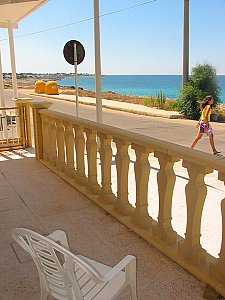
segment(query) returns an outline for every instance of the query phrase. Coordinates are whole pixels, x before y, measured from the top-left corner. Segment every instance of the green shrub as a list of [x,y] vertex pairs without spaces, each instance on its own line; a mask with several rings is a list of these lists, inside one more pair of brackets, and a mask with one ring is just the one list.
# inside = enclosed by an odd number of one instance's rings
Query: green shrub
[[142,100],[144,101],[142,101],[144,105],[152,107],[155,106],[155,99],[151,96],[149,97]]
[[163,108],[165,104],[166,98],[164,92],[161,90],[160,89],[157,93],[156,98],[156,106],[159,108]]
[[204,99],[207,95],[212,95],[215,101],[214,104],[215,105],[221,101],[219,99],[220,89],[217,83],[216,74],[216,69],[212,66],[208,64],[204,64],[202,65],[198,64],[197,66],[192,69],[192,74],[190,80],[190,81],[192,85],[195,89],[197,98],[200,100]]
[[191,119],[199,119],[200,115],[200,107],[196,94],[194,87],[189,83],[185,85],[182,90],[182,93],[179,104],[179,111],[187,117]]
[[164,108],[165,110],[178,111],[180,110],[180,103],[179,99],[174,99],[176,100],[167,100],[164,106]]
[[199,105],[200,101],[204,99],[208,95],[212,95],[215,101],[215,104],[220,102],[219,97],[220,89],[217,83],[216,76],[216,69],[212,66],[208,64],[204,64],[202,65],[198,64],[197,66],[192,69],[192,73],[189,82],[181,89],[180,98],[180,107],[179,111],[189,118],[194,119],[198,119],[200,114],[200,109]]

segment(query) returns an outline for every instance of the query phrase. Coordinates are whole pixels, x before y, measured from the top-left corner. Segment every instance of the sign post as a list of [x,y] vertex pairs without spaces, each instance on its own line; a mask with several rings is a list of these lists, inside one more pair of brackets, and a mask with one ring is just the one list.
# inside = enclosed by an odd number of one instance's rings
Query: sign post
[[74,43],[74,66],[75,74],[74,72],[75,76],[75,85],[76,101],[76,114],[78,117],[79,113],[79,107],[78,92],[78,87],[77,72],[77,56],[76,43]]
[[69,64],[74,65],[74,76],[75,88],[76,102],[75,100],[76,106],[76,115],[78,118],[79,114],[79,109],[78,90],[78,84],[77,67],[84,59],[85,55],[85,51],[83,46],[79,41],[75,40],[69,40],[65,45],[63,51],[64,57]]

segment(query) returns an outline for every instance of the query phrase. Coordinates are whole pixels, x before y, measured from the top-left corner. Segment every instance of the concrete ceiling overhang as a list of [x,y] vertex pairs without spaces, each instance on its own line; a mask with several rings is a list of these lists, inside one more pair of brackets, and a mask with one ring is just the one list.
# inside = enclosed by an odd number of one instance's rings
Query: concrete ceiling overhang
[[14,28],[17,28],[20,21],[28,15],[30,14],[48,1],[49,0],[0,0],[0,28],[7,28],[8,26],[8,21],[11,21]]

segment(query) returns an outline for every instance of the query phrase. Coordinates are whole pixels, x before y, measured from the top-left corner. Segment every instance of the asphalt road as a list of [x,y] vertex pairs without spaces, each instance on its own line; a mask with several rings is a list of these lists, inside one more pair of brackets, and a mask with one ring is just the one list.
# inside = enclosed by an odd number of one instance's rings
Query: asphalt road
[[[117,127],[144,135],[153,137],[162,140],[189,147],[197,133],[197,129],[195,127],[196,121],[181,119],[170,119],[158,117],[154,117],[139,115],[107,109],[103,109],[103,123],[116,127]],[[72,115],[75,115],[75,104],[70,102],[45,98],[37,96],[32,96],[34,101],[51,101],[53,104],[50,109]],[[214,130],[214,136],[216,148],[221,151],[224,156],[225,154],[225,123],[213,122],[211,124]],[[95,107],[86,105],[80,105],[79,108],[80,117],[95,121],[96,121],[96,114]],[[206,152],[211,153],[211,148],[207,137],[203,137],[196,146],[196,149]],[[12,101],[12,90],[5,90],[5,99],[7,105],[14,106],[14,101]],[[29,95],[19,92],[19,97],[26,97]]]

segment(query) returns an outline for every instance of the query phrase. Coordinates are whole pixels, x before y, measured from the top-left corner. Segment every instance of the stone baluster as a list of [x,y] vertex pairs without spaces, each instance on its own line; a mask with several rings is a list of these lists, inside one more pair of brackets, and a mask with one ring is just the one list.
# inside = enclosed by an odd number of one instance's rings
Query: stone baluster
[[149,157],[149,153],[153,151],[143,146],[135,145],[137,144],[132,144],[132,147],[135,151],[136,157],[136,161],[134,165],[135,176],[136,188],[136,207],[134,212],[132,215],[132,222],[142,228],[146,229],[151,227],[152,223],[152,218],[149,216],[148,211],[148,186],[150,170]]
[[58,151],[57,166],[58,170],[62,172],[65,172],[66,165],[65,160],[65,132],[63,122],[62,120],[57,120],[56,123],[56,135]]
[[115,202],[115,196],[112,191],[111,173],[112,157],[112,149],[111,144],[112,140],[112,136],[107,134],[102,133],[98,133],[98,135],[100,139],[100,146],[99,150],[101,163],[101,175],[102,185],[99,199],[103,201],[106,203],[111,203]]
[[200,235],[201,224],[201,220],[202,212],[207,192],[206,183],[205,185],[204,179],[205,175],[212,172],[212,169],[208,167],[202,166],[192,162],[183,160],[183,167],[187,169],[189,176],[189,181],[186,186],[185,191],[186,195],[187,213],[187,224],[186,228],[185,239],[179,242],[178,249],[178,253],[195,264],[205,264],[205,255],[206,251],[201,247],[200,241],[201,233]]
[[42,125],[43,142],[43,159],[48,162],[50,159],[50,128],[49,117],[45,115],[42,115],[42,121],[43,127]]
[[43,125],[41,116],[40,111],[44,109],[48,109],[52,104],[51,102],[48,102],[44,101],[46,102],[41,102],[31,103],[30,106],[32,107],[33,115],[34,133],[35,149],[36,155],[36,159],[39,160],[44,158],[44,151],[43,146],[44,148],[43,142],[44,144],[43,138],[44,140],[43,129]]
[[84,131],[83,127],[79,126],[75,126],[75,141],[76,159],[76,181],[81,185],[85,185],[87,182],[87,178],[85,174],[84,154],[85,150],[85,146]]
[[55,167],[57,162],[57,156],[56,139],[56,127],[55,120],[51,118],[49,121],[50,137],[50,152],[49,161],[51,166]]
[[174,187],[176,179],[176,176],[173,169],[174,162],[180,160],[175,158],[170,155],[156,151],[154,155],[158,158],[160,169],[157,175],[158,188],[159,200],[159,204],[158,221],[156,225],[153,229],[153,234],[168,244],[175,243],[177,238],[177,233],[173,230],[171,222],[172,218],[172,202]]
[[[221,203],[222,224],[222,239],[220,252],[219,254],[219,258],[216,263],[211,263],[210,266],[209,274],[211,275],[224,284],[225,280],[225,198],[224,198]],[[225,185],[225,173],[219,173],[218,179],[223,181]]]
[[128,178],[130,159],[128,152],[128,148],[130,144],[130,142],[128,141],[122,140],[118,138],[114,138],[114,142],[116,143],[117,151],[116,157],[117,181],[117,198],[116,202],[115,207],[118,212],[123,215],[130,215],[134,211],[128,200]]
[[88,169],[88,181],[87,186],[90,192],[94,194],[98,194],[100,190],[100,188],[97,179],[97,146],[96,135],[96,131],[91,129],[87,129],[85,130],[87,138],[86,147],[87,151]]
[[73,127],[71,122],[64,122],[65,130],[65,137],[66,155],[66,173],[70,178],[74,178],[75,177],[74,158],[74,138]]

